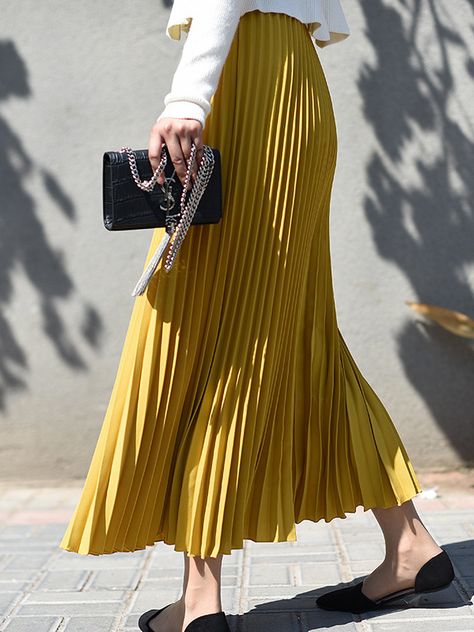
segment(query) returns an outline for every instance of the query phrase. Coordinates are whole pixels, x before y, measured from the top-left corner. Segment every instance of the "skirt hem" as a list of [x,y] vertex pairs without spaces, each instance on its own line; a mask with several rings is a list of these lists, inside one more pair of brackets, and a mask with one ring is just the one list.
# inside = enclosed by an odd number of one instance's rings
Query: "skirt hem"
[[[273,540],[269,537],[258,538],[254,537],[243,537],[240,545],[230,547],[215,554],[204,555],[200,552],[196,552],[188,551],[182,544],[178,544],[165,536],[156,538],[153,542],[148,543],[143,546],[139,546],[133,549],[120,548],[114,548],[113,550],[93,551],[80,551],[81,547],[75,548],[64,545],[59,545],[59,548],[82,555],[100,555],[118,553],[129,553],[141,550],[145,550],[149,547],[153,547],[157,543],[161,542],[174,547],[174,551],[179,552],[186,552],[189,557],[217,557],[222,554],[225,555],[231,555],[234,550],[240,550],[244,548],[244,541],[249,540],[256,543],[263,542],[271,543],[286,542],[297,542],[297,537]],[[294,526],[306,520],[316,523],[323,519],[327,524],[336,518],[346,519],[347,514],[355,514],[358,507],[363,507],[364,512],[376,508],[384,509],[400,505],[417,496],[422,490],[421,486],[415,485],[416,492],[402,497],[397,497],[395,505],[386,503],[382,504],[378,503],[374,504],[358,504],[343,512],[335,514],[329,517],[325,516],[314,517],[308,516],[302,517],[295,521]]]

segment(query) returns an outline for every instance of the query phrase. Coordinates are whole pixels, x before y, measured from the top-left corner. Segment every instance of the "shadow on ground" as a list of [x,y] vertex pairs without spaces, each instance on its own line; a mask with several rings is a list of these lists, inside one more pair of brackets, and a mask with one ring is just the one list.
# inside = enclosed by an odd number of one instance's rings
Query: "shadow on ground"
[[251,611],[243,615],[227,615],[233,629],[272,631],[278,625],[278,618],[281,614],[281,629],[301,628],[312,630],[347,624],[355,620],[374,620],[387,614],[405,612],[404,617],[409,622],[406,612],[410,610],[428,609],[427,618],[432,610],[456,609],[465,607],[469,608],[474,594],[474,540],[467,540],[441,546],[449,555],[455,568],[456,577],[452,584],[445,589],[429,594],[424,594],[415,605],[401,605],[397,608],[388,608],[378,611],[367,612],[360,615],[337,611],[330,611],[319,608],[315,605],[315,599],[322,594],[358,583],[367,576],[361,575],[348,582],[331,585],[302,593],[290,599],[271,601],[256,605]]

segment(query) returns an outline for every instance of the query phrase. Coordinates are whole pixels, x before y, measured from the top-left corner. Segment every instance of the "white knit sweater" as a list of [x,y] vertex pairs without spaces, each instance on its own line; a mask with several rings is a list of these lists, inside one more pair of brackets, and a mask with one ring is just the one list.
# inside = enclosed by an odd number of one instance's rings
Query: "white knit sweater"
[[241,16],[247,12],[257,10],[268,12],[286,13],[304,23],[313,37],[314,43],[321,47],[338,42],[349,36],[350,32],[339,0],[175,0],[167,26],[167,34],[170,39],[179,40],[183,31],[187,33],[187,38],[183,48],[181,58],[172,80],[171,90],[164,98],[165,108],[156,120],[164,117],[197,119],[204,127],[206,118],[211,108],[210,101],[217,87],[223,66],[228,54]]

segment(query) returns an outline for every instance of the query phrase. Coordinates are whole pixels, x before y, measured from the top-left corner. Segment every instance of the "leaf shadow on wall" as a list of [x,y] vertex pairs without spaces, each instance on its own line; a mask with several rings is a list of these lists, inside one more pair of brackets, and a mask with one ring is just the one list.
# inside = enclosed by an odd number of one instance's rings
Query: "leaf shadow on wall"
[[[364,206],[379,255],[397,265],[411,285],[414,295],[401,298],[436,304],[474,315],[474,299],[466,268],[474,263],[474,135],[471,102],[463,102],[461,96],[467,93],[474,77],[474,45],[460,33],[464,30],[471,38],[474,30],[474,2],[464,3],[463,10],[473,13],[470,27],[456,28],[456,4],[416,0],[363,0],[361,5],[366,22],[367,41],[373,46],[374,60],[363,65],[358,81],[367,120],[372,128],[378,145],[367,162],[367,188]],[[474,346],[471,341],[453,336],[435,325],[417,321],[411,311],[398,337],[399,353],[408,379],[420,394],[447,439],[465,463],[474,463]],[[458,88],[465,77],[464,92]]]
[[[65,264],[65,254],[50,243],[40,218],[36,203],[26,186],[29,178],[38,174],[51,204],[69,222],[77,221],[77,211],[71,199],[55,176],[42,165],[40,158],[34,159],[5,118],[0,113],[0,188],[1,192],[0,213],[0,410],[6,410],[8,397],[15,391],[28,389],[29,354],[35,351],[21,344],[15,326],[6,315],[6,308],[15,296],[14,274],[18,268],[23,272],[36,293],[43,331],[63,363],[73,370],[86,370],[87,365],[74,339],[71,325],[60,313],[60,302],[74,299],[77,291]],[[26,65],[14,43],[4,39],[0,44],[0,105],[9,99],[27,99],[31,97],[31,92]],[[99,313],[92,305],[83,301],[81,308],[82,312],[78,326],[80,339],[93,348],[99,345],[103,327]],[[37,306],[24,305],[24,311],[30,311]]]

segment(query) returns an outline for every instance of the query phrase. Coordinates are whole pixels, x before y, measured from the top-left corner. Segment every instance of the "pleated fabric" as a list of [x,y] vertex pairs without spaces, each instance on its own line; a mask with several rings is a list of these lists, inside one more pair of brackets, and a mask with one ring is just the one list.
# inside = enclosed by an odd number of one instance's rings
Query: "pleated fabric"
[[[59,547],[85,555],[140,550],[161,540],[192,556],[216,556],[243,547],[245,539],[271,542],[296,540],[295,524],[303,520],[333,520],[357,509],[396,506],[422,491],[399,434],[383,404],[359,370],[339,330],[336,318],[331,272],[329,228],[330,197],[336,163],[337,135],[330,94],[316,48],[304,24],[287,14],[252,11],[242,17],[223,69],[204,131],[204,142],[221,150],[223,174],[223,218],[218,224],[191,226],[169,274],[160,266],[145,294],[135,299],[110,401],[80,498]],[[145,266],[162,237],[164,228],[154,229]]]

